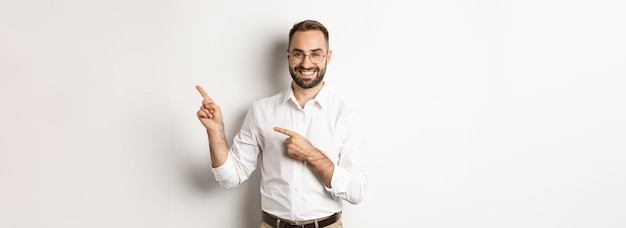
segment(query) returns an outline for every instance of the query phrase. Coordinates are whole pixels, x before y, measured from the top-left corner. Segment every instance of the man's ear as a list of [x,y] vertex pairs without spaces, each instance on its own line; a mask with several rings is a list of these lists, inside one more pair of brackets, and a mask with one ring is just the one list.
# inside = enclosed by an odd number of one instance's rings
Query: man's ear
[[329,50],[327,56],[327,65],[329,63],[332,57],[332,50]]

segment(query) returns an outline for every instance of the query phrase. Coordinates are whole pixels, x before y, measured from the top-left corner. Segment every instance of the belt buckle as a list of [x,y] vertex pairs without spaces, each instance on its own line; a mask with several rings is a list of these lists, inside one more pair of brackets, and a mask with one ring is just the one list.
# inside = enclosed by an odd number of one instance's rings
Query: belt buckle
[[307,224],[300,224],[302,225],[293,224],[285,222],[283,223],[278,227],[283,228],[305,228]]

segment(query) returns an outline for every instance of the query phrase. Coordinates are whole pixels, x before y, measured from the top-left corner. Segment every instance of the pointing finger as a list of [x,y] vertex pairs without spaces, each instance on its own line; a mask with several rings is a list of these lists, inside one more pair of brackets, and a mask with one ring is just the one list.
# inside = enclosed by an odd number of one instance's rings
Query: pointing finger
[[196,89],[199,91],[203,98],[207,100],[211,100],[212,102],[212,100],[202,87],[198,85],[196,85]]
[[277,132],[278,132],[291,137],[298,135],[298,134],[294,132],[287,129],[282,128],[278,127],[274,127],[273,129]]

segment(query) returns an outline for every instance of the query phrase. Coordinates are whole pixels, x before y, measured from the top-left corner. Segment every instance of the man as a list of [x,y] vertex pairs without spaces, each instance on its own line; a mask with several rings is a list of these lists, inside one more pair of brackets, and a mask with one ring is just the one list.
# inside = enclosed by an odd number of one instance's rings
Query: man
[[235,137],[232,146],[229,150],[225,137],[221,109],[200,86],[195,86],[204,98],[197,116],[207,131],[213,170],[216,179],[223,188],[235,187],[247,179],[256,168],[259,161],[261,172],[261,195],[262,217],[261,228],[272,227],[342,227],[341,216],[343,200],[356,205],[363,200],[367,188],[365,135],[364,124],[361,120],[359,112],[332,93],[323,85],[326,68],[332,57],[332,52],[329,48],[328,32],[324,25],[314,20],[305,20],[294,25],[290,31],[288,48],[286,54],[292,79],[290,87],[278,94],[256,101],[249,110],[239,133]]

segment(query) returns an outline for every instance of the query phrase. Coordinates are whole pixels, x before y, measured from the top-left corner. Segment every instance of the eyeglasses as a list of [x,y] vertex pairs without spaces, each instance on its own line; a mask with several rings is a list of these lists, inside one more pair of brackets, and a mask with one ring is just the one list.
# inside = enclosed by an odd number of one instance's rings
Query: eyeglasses
[[307,55],[309,58],[313,63],[317,64],[322,63],[324,59],[327,56],[320,51],[316,51],[308,55],[298,51],[294,51],[293,54],[289,54],[289,59],[291,63],[301,63]]

